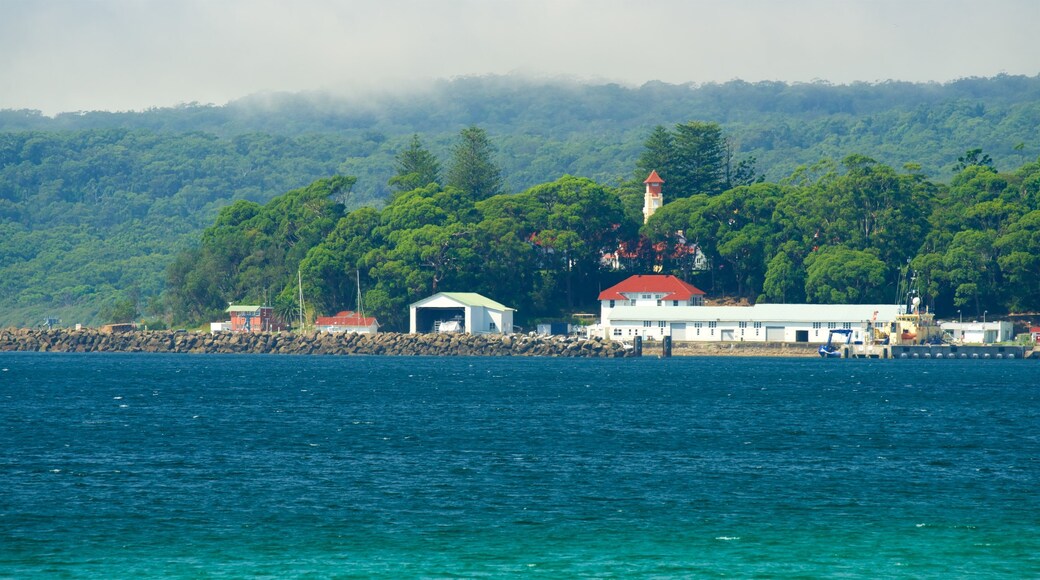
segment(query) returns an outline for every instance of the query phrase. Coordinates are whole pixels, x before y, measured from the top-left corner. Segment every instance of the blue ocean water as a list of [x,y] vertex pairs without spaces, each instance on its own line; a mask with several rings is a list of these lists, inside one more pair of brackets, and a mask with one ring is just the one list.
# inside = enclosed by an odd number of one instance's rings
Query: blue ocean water
[[1040,577],[1040,367],[1033,361],[826,361],[814,359],[691,358],[602,360],[513,358],[329,357],[314,356],[0,353],[0,577],[438,577],[1031,578]]

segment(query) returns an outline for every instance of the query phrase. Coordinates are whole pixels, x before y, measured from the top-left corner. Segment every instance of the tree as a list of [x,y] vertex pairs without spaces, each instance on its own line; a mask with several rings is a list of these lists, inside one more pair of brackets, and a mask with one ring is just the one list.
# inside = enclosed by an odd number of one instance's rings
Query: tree
[[[733,168],[728,160],[726,165],[727,169],[726,178],[727,189],[734,187],[749,185],[764,182],[765,176],[758,173],[756,166],[757,160],[755,156],[750,156],[739,161]],[[732,156],[732,153],[728,151],[727,156],[729,160]]]
[[332,313],[348,307],[357,309],[356,298],[357,286],[370,287],[370,280],[364,275],[357,279],[362,258],[382,240],[373,233],[379,225],[379,213],[371,208],[360,208],[343,217],[321,243],[310,250],[300,265],[304,289],[305,301],[313,305],[319,313]]
[[620,199],[616,194],[591,180],[567,175],[553,182],[534,187],[520,195],[531,200],[532,211],[528,219],[533,234],[531,238],[542,253],[544,270],[556,277],[565,293],[567,306],[583,305],[595,299],[592,293],[597,286],[600,261],[604,253],[615,250],[620,242],[616,226],[625,218]]
[[1011,224],[1006,234],[998,238],[995,245],[1000,254],[997,260],[1009,290],[1006,301],[1010,308],[1019,311],[1034,311],[1040,308],[1040,210],[1034,210]]
[[716,123],[710,123],[693,121],[677,125],[673,136],[674,150],[670,165],[666,170],[669,175],[669,188],[684,197],[698,193],[705,193],[711,195],[721,193],[726,187],[726,156],[727,145],[720,126]]
[[644,149],[637,162],[637,168],[635,178],[636,183],[642,183],[652,171],[657,171],[662,179],[669,180],[668,174],[671,168],[673,152],[673,136],[663,125],[656,125],[644,142]]
[[833,303],[861,304],[882,301],[884,294],[886,265],[875,255],[867,251],[853,250],[838,246],[827,246],[815,252],[806,259],[806,297],[809,302],[822,304]]
[[958,163],[953,170],[954,173],[959,173],[965,169],[972,166],[987,167],[995,172],[992,159],[988,154],[984,154],[981,148],[969,149],[963,156],[957,158]]
[[418,134],[413,134],[411,141],[408,148],[398,153],[395,166],[396,174],[389,179],[389,184],[393,190],[398,192],[409,191],[434,183],[440,183],[440,165],[435,156],[424,148]]
[[137,302],[133,296],[127,296],[106,305],[100,310],[99,315],[100,318],[109,322],[123,323],[137,320],[139,311]]
[[454,146],[452,163],[447,176],[448,185],[460,189],[474,202],[489,198],[501,192],[503,184],[500,170],[493,160],[495,150],[484,130],[476,126],[470,126],[460,132],[460,142]]
[[997,233],[990,231],[966,230],[957,233],[946,252],[943,259],[946,277],[951,283],[955,291],[954,304],[959,307],[972,304],[977,315],[988,307],[996,289],[996,263],[993,247]]
[[275,308],[290,310],[297,290],[297,271],[308,252],[326,238],[343,215],[343,206],[332,200],[352,188],[354,177],[336,176],[317,181],[304,188],[295,189],[273,199],[265,206],[245,201],[239,201],[223,209],[212,226],[204,231],[198,248],[188,250],[178,258],[168,272],[168,285],[171,304],[178,308],[178,316],[205,318],[215,315],[233,301],[275,302]]
[[799,302],[803,294],[804,284],[804,273],[784,250],[775,254],[768,264],[763,285],[763,293],[758,300],[763,302],[780,303]]

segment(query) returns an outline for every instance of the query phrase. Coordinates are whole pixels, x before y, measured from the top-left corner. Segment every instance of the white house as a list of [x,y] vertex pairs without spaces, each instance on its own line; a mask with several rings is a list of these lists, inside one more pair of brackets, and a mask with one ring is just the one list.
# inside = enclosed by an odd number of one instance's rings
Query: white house
[[940,325],[944,333],[948,333],[955,342],[969,344],[989,344],[999,342],[1011,342],[1014,338],[1014,332],[1013,323],[1005,321],[998,321],[980,322],[975,321],[971,322],[944,322]]
[[796,304],[758,304],[754,306],[703,306],[703,292],[673,276],[656,276],[634,276],[600,293],[602,335],[613,340],[630,340],[638,335],[646,339],[661,339],[668,335],[675,341],[732,341],[826,343],[831,329],[853,329],[852,341],[864,341],[868,323],[883,329],[901,312],[903,306],[892,304],[841,305]]
[[410,333],[427,333],[445,331],[459,331],[471,334],[499,333],[504,334],[512,333],[514,309],[503,305],[477,293],[467,292],[441,292],[410,305]]

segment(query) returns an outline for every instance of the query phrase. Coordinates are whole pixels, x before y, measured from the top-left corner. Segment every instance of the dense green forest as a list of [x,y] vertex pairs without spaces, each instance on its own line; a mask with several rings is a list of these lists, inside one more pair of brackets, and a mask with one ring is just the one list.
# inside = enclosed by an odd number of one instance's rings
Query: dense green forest
[[1040,308],[1040,162],[1028,163],[1009,175],[996,172],[990,157],[977,148],[966,152],[949,187],[930,181],[913,165],[900,172],[860,154],[804,169],[777,183],[765,182],[750,171],[727,174],[726,137],[716,123],[689,122],[670,129],[658,126],[647,139],[638,165],[652,164],[672,187],[670,200],[643,225],[637,180],[619,188],[568,175],[515,194],[503,193],[486,136],[478,127],[464,130],[442,181],[439,163],[416,138],[399,156],[393,183],[405,184],[382,210],[363,208],[348,212],[336,201],[356,183],[350,176],[324,179],[263,204],[241,201],[224,209],[203,235],[201,244],[182,253],[169,271],[168,295],[174,311],[191,320],[219,319],[230,296],[272,303],[288,319],[294,319],[301,291],[312,316],[355,306],[354,288],[365,288],[364,303],[387,329],[406,330],[408,304],[439,290],[476,290],[517,308],[520,324],[594,308],[597,291],[628,275],[656,271],[677,274],[714,294],[768,302],[871,303],[898,301],[895,284],[908,266],[918,273],[927,306],[942,313],[978,314]]
[[[1037,128],[1040,124],[1040,77],[1002,76],[940,84],[887,83],[847,85],[734,82],[701,86],[649,83],[639,88],[493,77],[451,80],[405,93],[348,98],[317,94],[255,96],[221,106],[195,105],[128,113],[85,112],[46,117],[34,111],[0,111],[0,325],[35,325],[49,315],[87,324],[129,316],[168,323],[204,320],[228,300],[265,299],[288,307],[287,285],[298,267],[307,273],[317,315],[351,305],[355,271],[360,270],[370,305],[395,325],[395,309],[425,292],[462,286],[486,292],[533,318],[590,306],[598,287],[622,274],[593,263],[592,256],[620,242],[637,249],[674,243],[678,231],[709,260],[708,271],[664,259],[664,265],[713,293],[776,301],[890,300],[898,265],[912,258],[927,278],[930,300],[941,313],[1036,309],[1036,285],[1026,273],[1035,272]],[[302,191],[313,197],[301,207],[321,206],[321,218],[304,233],[253,235],[246,255],[198,255],[226,243],[259,214],[288,210]],[[499,181],[491,194],[475,194],[452,172],[466,128],[480,127]],[[710,164],[719,164],[714,182],[699,182],[698,172],[666,167],[669,139],[680,150],[689,127],[715,127]],[[663,172],[668,203],[640,233],[640,176],[648,166]],[[442,177],[425,183],[400,171],[408,151],[447,162]],[[198,270],[224,263],[227,279],[202,293],[209,280]],[[609,232],[576,231],[575,220],[609,224]],[[653,267],[646,255],[626,268]],[[568,202],[530,202],[557,195]]]

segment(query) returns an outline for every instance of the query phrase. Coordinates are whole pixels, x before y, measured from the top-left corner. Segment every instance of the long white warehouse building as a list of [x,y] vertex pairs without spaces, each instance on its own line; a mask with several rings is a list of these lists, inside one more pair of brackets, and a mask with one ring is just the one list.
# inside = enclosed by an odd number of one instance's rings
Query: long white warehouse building
[[904,308],[895,304],[836,305],[796,304],[759,304],[752,306],[703,306],[704,292],[673,276],[657,275],[641,275],[632,277],[600,293],[601,311],[600,324],[604,338],[626,341],[638,336],[648,339],[661,339],[669,335],[675,341],[739,341],[764,342],[826,343],[831,329],[852,329],[852,341],[864,340],[868,322],[880,328],[887,327]]

